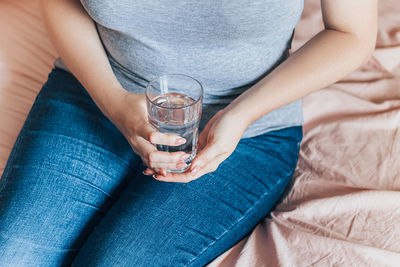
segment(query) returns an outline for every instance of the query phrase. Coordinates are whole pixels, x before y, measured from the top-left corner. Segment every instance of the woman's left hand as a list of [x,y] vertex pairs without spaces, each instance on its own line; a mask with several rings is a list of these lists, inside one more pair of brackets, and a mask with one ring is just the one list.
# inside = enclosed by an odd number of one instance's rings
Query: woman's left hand
[[243,124],[236,119],[229,116],[225,110],[221,110],[209,121],[199,136],[198,147],[198,155],[193,159],[191,167],[185,173],[168,173],[164,176],[160,174],[156,174],[150,169],[145,169],[144,174],[149,175],[154,174],[154,178],[160,181],[171,182],[177,182],[186,183],[196,179],[208,173],[214,172],[222,162],[230,156],[235,149],[243,134],[246,128]]

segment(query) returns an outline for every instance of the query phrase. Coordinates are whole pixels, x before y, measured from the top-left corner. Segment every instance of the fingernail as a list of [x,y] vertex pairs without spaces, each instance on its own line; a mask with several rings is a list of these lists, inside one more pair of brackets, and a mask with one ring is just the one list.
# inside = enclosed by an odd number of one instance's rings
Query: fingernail
[[190,154],[185,154],[181,155],[179,159],[183,161],[184,160],[188,159],[190,156]]
[[178,144],[182,144],[186,143],[186,140],[183,138],[178,138],[175,143]]
[[181,163],[183,162],[179,163],[175,166],[178,168],[183,168],[187,166],[187,164],[185,163]]

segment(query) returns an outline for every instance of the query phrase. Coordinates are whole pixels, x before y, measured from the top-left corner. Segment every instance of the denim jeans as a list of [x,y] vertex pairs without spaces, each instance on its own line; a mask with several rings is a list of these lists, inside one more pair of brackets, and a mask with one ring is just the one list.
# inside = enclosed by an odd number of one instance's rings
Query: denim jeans
[[265,217],[281,196],[295,169],[302,135],[302,126],[296,126],[274,131],[255,137],[241,140],[232,155],[221,164],[217,170],[189,183],[171,183],[158,181],[141,173],[146,168],[119,131],[101,112],[75,77],[69,73],[59,69],[54,69],[37,97],[15,144],[0,183],[0,266],[203,266],[231,247],[252,230],[261,219]]

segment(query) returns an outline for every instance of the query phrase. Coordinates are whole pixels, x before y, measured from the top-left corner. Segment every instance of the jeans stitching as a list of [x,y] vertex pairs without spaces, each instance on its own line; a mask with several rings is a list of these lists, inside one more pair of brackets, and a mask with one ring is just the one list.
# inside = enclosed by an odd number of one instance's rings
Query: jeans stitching
[[[284,179],[280,179],[280,181],[270,190],[262,195],[252,207],[244,213],[242,217],[237,220],[230,228],[226,230],[217,238],[206,247],[202,250],[200,251],[198,255],[188,262],[190,263],[184,266],[189,266],[197,259],[207,250],[214,245],[223,237],[230,231],[240,222],[245,218],[247,214],[253,210],[260,202],[263,198],[272,192],[280,185],[283,183]],[[298,142],[297,143],[297,150],[296,157],[291,169],[292,169],[291,174],[290,172],[289,177],[293,177],[294,171],[297,165],[300,146],[301,141],[300,141]]]
[[186,266],[189,266],[207,250],[214,245],[232,229],[240,222],[245,218],[247,214],[253,210],[260,202],[263,198],[275,190],[278,186],[282,184],[284,179],[281,179],[272,189],[262,195],[252,207],[244,213],[242,217],[237,220],[230,228],[226,230],[218,237],[206,247],[202,250],[200,251],[198,255],[191,260],[189,262]]

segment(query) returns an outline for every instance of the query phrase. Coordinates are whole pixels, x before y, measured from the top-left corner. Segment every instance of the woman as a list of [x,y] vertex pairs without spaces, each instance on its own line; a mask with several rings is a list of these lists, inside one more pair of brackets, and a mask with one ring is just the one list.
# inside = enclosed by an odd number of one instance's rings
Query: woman
[[[203,266],[232,246],[249,232],[272,208],[289,182],[295,168],[302,134],[301,97],[332,83],[356,68],[367,59],[374,47],[377,18],[377,0],[321,0],[325,28],[292,56],[288,56],[293,30],[300,17],[303,4],[301,0],[279,1],[140,1],[42,0],[43,14],[51,37],[61,57],[38,96],[14,147],[0,183],[0,257],[2,266],[53,266],[64,265],[85,266]],[[170,153],[157,151],[154,144],[174,145],[186,141],[178,136],[161,134],[149,126],[143,92],[148,81],[164,73],[183,73],[198,78],[204,85],[204,112],[199,140],[200,150],[189,170],[181,174],[166,173],[165,169],[181,167],[186,156],[183,152]]]

